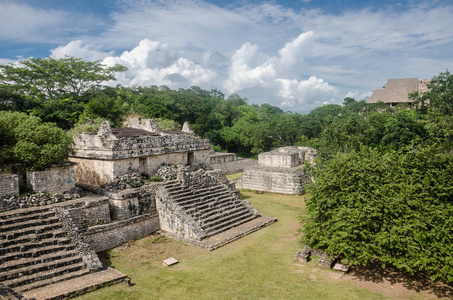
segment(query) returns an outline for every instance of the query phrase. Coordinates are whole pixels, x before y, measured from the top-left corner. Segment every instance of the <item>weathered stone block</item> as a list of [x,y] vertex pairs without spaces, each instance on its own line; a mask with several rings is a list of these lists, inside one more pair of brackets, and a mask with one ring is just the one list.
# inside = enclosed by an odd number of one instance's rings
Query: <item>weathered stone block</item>
[[15,195],[19,195],[19,176],[15,174],[8,174],[4,175],[0,175],[0,199],[6,197]]
[[74,188],[75,188],[75,176],[74,169],[75,163],[68,162],[62,164],[54,165],[47,169],[43,171],[27,172],[27,184],[36,192],[62,193],[67,192]]

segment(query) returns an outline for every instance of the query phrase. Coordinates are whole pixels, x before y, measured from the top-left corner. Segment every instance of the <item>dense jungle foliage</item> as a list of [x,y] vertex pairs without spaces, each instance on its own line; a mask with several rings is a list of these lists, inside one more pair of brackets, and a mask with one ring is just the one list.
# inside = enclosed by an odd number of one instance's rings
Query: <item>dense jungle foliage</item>
[[314,181],[311,188],[312,195],[307,202],[309,216],[303,220],[303,242],[355,263],[381,262],[382,266],[392,265],[412,273],[424,273],[432,278],[453,282],[453,164],[452,160],[453,136],[453,75],[446,71],[433,78],[426,94],[411,94],[415,102],[413,107],[402,105],[392,109],[383,103],[371,104],[346,97],[342,105],[323,105],[304,115],[285,111],[275,106],[248,104],[246,99],[234,94],[227,97],[219,90],[205,90],[195,86],[185,89],[172,90],[165,86],[106,86],[102,84],[115,78],[115,74],[125,70],[123,66],[104,67],[98,62],[87,62],[71,57],[61,59],[28,59],[21,64],[0,66],[0,140],[0,163],[21,162],[34,169],[41,169],[52,163],[64,161],[71,149],[66,130],[74,133],[95,129],[103,120],[109,120],[113,127],[121,126],[123,119],[131,115],[157,119],[162,128],[176,129],[187,120],[197,135],[209,139],[216,150],[240,153],[248,155],[270,150],[279,146],[300,145],[315,147],[321,155],[316,168],[311,169]]

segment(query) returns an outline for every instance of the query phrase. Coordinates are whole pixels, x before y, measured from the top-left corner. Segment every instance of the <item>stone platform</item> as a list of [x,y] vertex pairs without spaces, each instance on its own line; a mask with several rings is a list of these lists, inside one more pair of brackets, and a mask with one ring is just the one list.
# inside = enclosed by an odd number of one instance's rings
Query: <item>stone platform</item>
[[48,286],[21,293],[26,299],[34,298],[37,300],[66,299],[76,295],[84,294],[103,287],[109,285],[122,282],[129,280],[126,275],[109,267],[107,269],[72,279],[60,282]]
[[228,230],[214,236],[208,238],[201,241],[188,239],[184,239],[180,237],[165,231],[161,230],[159,233],[174,239],[180,240],[186,243],[192,244],[211,251],[221,247],[238,239],[242,237],[252,233],[273,223],[277,221],[277,219],[272,217],[267,217],[263,216],[232,228]]

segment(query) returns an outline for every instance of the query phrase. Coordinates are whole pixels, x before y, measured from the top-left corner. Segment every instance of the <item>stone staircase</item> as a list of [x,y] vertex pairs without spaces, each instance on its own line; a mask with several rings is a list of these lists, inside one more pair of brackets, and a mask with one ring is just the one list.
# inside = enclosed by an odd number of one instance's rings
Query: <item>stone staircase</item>
[[176,206],[179,213],[184,214],[194,221],[203,232],[199,239],[204,239],[213,236],[250,221],[261,216],[251,206],[246,204],[244,201],[238,200],[226,186],[222,184],[214,184],[208,187],[185,187],[176,180],[164,182],[163,186],[170,201]]
[[24,209],[0,213],[0,282],[20,293],[49,285],[54,283],[89,274],[90,270],[86,267],[82,257],[65,230],[55,211],[48,207]]

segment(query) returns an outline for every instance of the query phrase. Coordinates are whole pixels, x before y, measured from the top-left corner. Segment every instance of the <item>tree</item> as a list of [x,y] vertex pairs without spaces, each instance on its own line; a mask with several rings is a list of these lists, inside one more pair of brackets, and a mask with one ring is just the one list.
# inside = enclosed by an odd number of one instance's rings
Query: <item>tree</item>
[[423,113],[427,113],[429,109],[430,110],[435,110],[442,114],[453,116],[453,75],[447,69],[446,72],[441,72],[438,76],[434,76],[428,84],[428,91],[421,93],[415,92],[409,95],[410,98],[414,100],[414,103],[418,110]]
[[43,123],[40,118],[33,116],[29,116],[25,113],[15,112],[0,111],[0,165],[5,165],[13,163],[20,163],[24,164],[31,170],[41,170],[46,168],[55,163],[61,163],[67,160],[68,156],[72,152],[73,141],[71,137],[65,132],[52,123]]
[[381,266],[392,265],[413,274],[419,272],[428,275],[433,280],[442,279],[453,283],[453,217],[453,161],[449,155],[435,147],[423,148],[408,147],[401,151],[389,151],[381,155],[377,149],[363,147],[358,151],[338,154],[315,171],[315,179],[307,205],[309,218],[305,219],[303,242],[315,248],[325,250],[331,255],[348,259],[351,264],[360,264],[365,265],[372,262],[379,262]]
[[82,96],[88,91],[99,86],[102,82],[115,79],[114,73],[126,71],[126,67],[119,65],[108,67],[104,66],[98,61],[92,62],[84,61],[80,58],[68,57],[57,59],[48,57],[44,58],[30,58],[22,61],[18,64],[0,65],[0,90],[4,89],[11,93],[39,98],[43,102],[58,98],[72,96],[78,98]]

